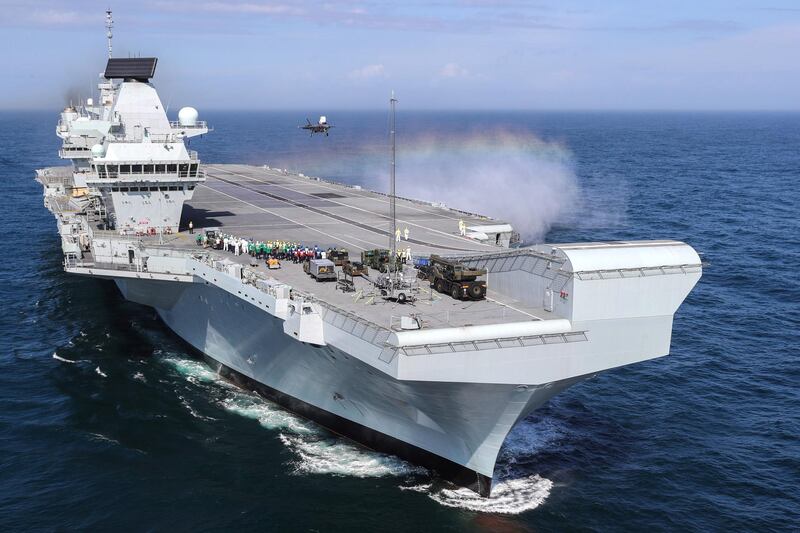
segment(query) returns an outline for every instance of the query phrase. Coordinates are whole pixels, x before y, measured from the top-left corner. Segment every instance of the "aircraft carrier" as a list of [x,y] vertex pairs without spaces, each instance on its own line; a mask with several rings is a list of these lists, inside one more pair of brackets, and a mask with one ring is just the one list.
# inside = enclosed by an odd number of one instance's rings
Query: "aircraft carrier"
[[[207,164],[186,147],[186,139],[210,132],[193,108],[183,108],[171,122],[153,85],[156,58],[113,59],[109,32],[109,61],[98,85],[98,97],[64,109],[55,131],[64,142],[59,154],[71,165],[37,170],[46,206],[56,217],[67,273],[113,281],[126,299],[154,308],[167,326],[209,360],[218,373],[335,432],[375,450],[396,455],[433,470],[441,477],[489,496],[496,458],[505,438],[513,426],[560,391],[601,371],[669,354],[673,315],[701,276],[702,262],[691,246],[677,241],[605,242],[514,246],[514,230],[509,224],[439,204],[404,198],[264,166]],[[272,240],[304,248],[347,249],[352,260],[363,251],[396,246],[406,259],[399,271],[385,275],[356,276],[346,282],[321,283],[306,273],[301,263],[283,259],[278,270],[248,253],[230,252],[232,242],[267,243]],[[416,277],[416,267],[435,254],[485,272],[486,298],[455,299]],[[399,278],[409,294],[399,299],[393,289]],[[228,249],[215,249],[216,236],[227,241]]]

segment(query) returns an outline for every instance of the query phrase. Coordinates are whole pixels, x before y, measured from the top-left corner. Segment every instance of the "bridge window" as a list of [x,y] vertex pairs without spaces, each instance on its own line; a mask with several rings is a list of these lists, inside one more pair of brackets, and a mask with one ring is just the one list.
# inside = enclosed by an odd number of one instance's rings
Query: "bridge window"
[[168,168],[168,173],[176,173],[177,171],[177,165],[175,164],[171,164],[167,166]]
[[153,174],[154,172],[154,165],[145,165],[144,168],[144,173],[149,174]]
[[129,169],[131,169],[130,165],[120,165],[119,170],[119,172],[125,174],[129,174],[131,170]]
[[142,172],[142,165],[132,165],[131,170],[132,173],[137,174],[141,174]]
[[151,186],[150,188],[149,186],[149,191],[154,192],[159,190],[160,189],[156,186]]

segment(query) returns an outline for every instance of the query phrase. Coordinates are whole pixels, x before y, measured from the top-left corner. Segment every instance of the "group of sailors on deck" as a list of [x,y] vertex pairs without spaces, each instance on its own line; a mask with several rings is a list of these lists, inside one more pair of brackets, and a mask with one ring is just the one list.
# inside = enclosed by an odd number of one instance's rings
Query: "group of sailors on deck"
[[275,240],[262,241],[249,239],[221,233],[215,233],[211,236],[201,232],[196,238],[196,243],[201,246],[227,251],[237,256],[248,254],[255,259],[268,260],[285,260],[297,263],[313,259],[325,259],[328,253],[317,245],[307,246],[295,241]]

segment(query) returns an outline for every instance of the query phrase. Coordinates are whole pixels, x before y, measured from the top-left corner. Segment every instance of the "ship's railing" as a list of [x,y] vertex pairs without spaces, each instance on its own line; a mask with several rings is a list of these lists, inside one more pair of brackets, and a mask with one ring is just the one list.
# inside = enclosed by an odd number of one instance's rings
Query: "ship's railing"
[[643,277],[655,275],[680,274],[698,272],[703,268],[703,263],[693,263],[691,264],[667,265],[644,267],[637,267],[617,269],[610,269],[586,271],[580,271],[573,273],[579,280],[599,280],[638,277]]
[[406,346],[396,349],[408,356],[447,354],[461,352],[476,351],[509,348],[530,347],[588,341],[585,331],[515,337],[436,344],[428,344],[413,346]]
[[208,129],[207,121],[196,121],[194,125],[184,125],[179,122],[181,121],[170,121],[170,127],[173,129],[187,130]]
[[119,271],[130,272],[147,272],[146,264],[138,263],[116,263],[92,261],[85,261],[76,257],[65,257],[64,264],[65,269],[73,269],[77,268],[94,269]]
[[108,136],[109,141],[113,143],[130,143],[139,144],[148,141],[152,143],[174,143],[183,142],[184,136],[179,133],[172,132],[168,133],[149,133],[146,135],[137,131],[131,137],[123,133]]
[[531,273],[542,275],[549,271],[554,273],[560,270],[565,262],[564,258],[530,249],[512,249],[507,251],[485,254],[451,256],[447,258],[478,268],[486,268],[490,273],[505,272],[517,270],[521,270]]
[[391,332],[386,328],[355,314],[344,310],[330,303],[318,300],[317,303],[321,306],[323,320],[340,329],[378,347],[383,348]]
[[[134,178],[130,182],[137,182],[148,181],[155,177],[162,178],[158,181],[167,181],[171,179],[196,179],[200,181],[205,180],[207,176],[205,168],[201,167],[193,170],[182,170],[158,172],[159,171],[147,172],[132,172],[106,171],[105,176],[101,178],[99,172],[91,172],[87,173],[88,177],[96,179],[113,180],[118,180],[126,178]],[[139,164],[143,165],[146,163],[133,163],[134,165]],[[152,165],[150,162],[146,165]],[[115,183],[111,181],[107,183]]]

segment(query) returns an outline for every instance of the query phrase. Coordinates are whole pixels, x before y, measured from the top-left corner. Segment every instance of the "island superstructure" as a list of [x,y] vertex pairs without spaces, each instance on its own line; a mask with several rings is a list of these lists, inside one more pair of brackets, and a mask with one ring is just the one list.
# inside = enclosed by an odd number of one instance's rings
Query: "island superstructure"
[[[112,280],[126,299],[154,308],[166,325],[212,363],[214,370],[296,413],[372,449],[393,454],[436,471],[441,477],[489,496],[499,448],[513,426],[560,391],[601,371],[668,355],[674,314],[702,274],[701,260],[691,246],[675,241],[601,242],[512,247],[514,232],[510,224],[426,201],[395,197],[395,218],[390,217],[390,195],[265,166],[201,164],[197,154],[187,149],[185,139],[210,131],[193,108],[183,108],[171,122],[152,83],[156,58],[110,59],[98,87],[99,99],[64,108],[56,132],[64,140],[60,155],[72,165],[37,170],[46,206],[56,217],[67,273]],[[249,255],[197,245],[196,235],[210,229],[251,242],[281,241],[348,250],[352,257],[363,251],[387,247],[394,225],[410,230],[397,245],[412,256],[398,275],[415,288],[413,302],[387,297],[376,277],[355,277],[347,293],[339,283],[321,283],[306,275],[301,265],[287,260],[276,270]],[[415,280],[414,262],[434,254],[486,272],[487,298],[478,300],[453,299]]]

